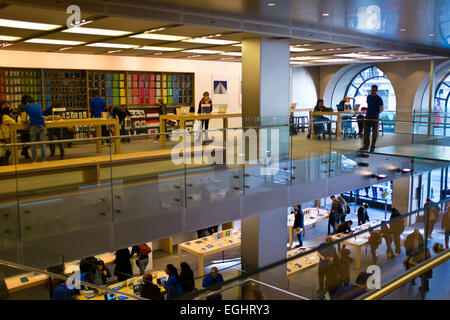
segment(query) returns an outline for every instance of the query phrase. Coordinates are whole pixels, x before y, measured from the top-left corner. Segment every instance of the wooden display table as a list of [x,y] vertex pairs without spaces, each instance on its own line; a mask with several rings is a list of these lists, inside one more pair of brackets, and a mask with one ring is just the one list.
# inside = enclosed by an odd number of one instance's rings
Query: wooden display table
[[[303,210],[304,214],[304,226],[312,225],[312,227],[315,227],[315,224],[323,220],[327,220],[329,215],[329,211],[327,210],[316,208],[307,208]],[[293,237],[294,231],[293,224],[294,226],[295,215],[293,214],[288,214],[288,224],[287,222],[289,237],[289,247],[292,248],[293,242]]]
[[[310,123],[311,137],[314,138],[315,136],[313,121],[314,115],[332,116],[336,116],[337,117],[336,130],[336,134],[337,140],[341,140],[342,132],[342,116],[350,116],[365,115],[366,112],[341,111],[337,112],[338,111],[330,111],[324,112],[314,111],[310,111]],[[327,125],[325,122],[323,125]]]
[[183,251],[190,253],[198,257],[198,276],[201,277],[204,275],[204,257],[211,254],[224,251],[241,245],[241,231],[238,229],[232,229],[232,233],[231,236],[217,240],[215,235],[207,236],[209,237],[199,238],[194,240],[179,244],[178,247],[178,266],[181,262],[181,258]]
[[[298,272],[307,270],[315,266],[319,263],[319,258],[316,251],[312,253],[305,255],[296,259],[291,260],[287,264],[287,276],[290,276]],[[311,250],[312,248],[302,247],[300,248],[291,250],[287,252],[287,259],[293,256],[298,255]]]
[[[342,244],[354,247],[356,252],[355,257],[355,269],[359,269],[361,265],[361,248],[369,245],[368,240],[370,236],[369,232],[367,232],[356,236],[354,236],[351,234],[345,234],[341,233],[333,235],[333,240],[338,240],[343,238],[347,239],[342,242]],[[360,226],[356,227],[354,232],[359,232],[362,230],[381,224],[381,221],[375,220],[376,221],[371,221],[364,224]],[[340,250],[340,243],[338,246]]]
[[[59,120],[45,121],[45,125],[47,129],[54,128],[60,128],[78,126],[96,126],[96,137],[101,137],[101,125],[114,125],[114,131],[117,136],[120,132],[120,127],[118,119],[111,119],[89,118],[85,118],[83,119],[70,119]],[[27,123],[18,124],[10,125],[10,135],[12,144],[18,143],[17,140],[17,130],[26,130],[30,127]],[[18,164],[18,148],[16,148],[16,152],[11,152],[12,164]],[[120,139],[114,139],[115,154],[120,154]],[[96,141],[97,153],[100,153],[102,150],[101,140]]]
[[[112,289],[120,286],[121,288],[116,290],[116,299],[114,300],[119,300],[120,293],[124,293],[134,295],[138,295],[134,293],[133,286],[144,282],[142,280],[143,276],[132,278],[125,281],[107,286],[108,288]],[[163,286],[157,284],[157,279],[164,277],[168,280],[168,275],[163,271],[158,270],[150,273],[153,275],[153,283],[157,285],[164,294],[165,290]],[[105,300],[104,295],[108,292],[104,292],[99,295],[95,294],[95,296],[91,298],[86,297],[89,296],[93,294],[93,293],[86,294],[74,296],[76,300]],[[135,298],[127,298],[127,300],[138,300]]]
[[[48,278],[47,274],[37,274],[34,272],[30,272],[11,277],[5,279],[9,292],[14,292],[41,285],[45,283]],[[79,260],[77,261],[69,262],[65,264],[65,274],[69,275],[80,269],[79,268]],[[104,253],[106,254],[97,255],[96,257],[104,261],[105,265],[113,265],[115,258],[115,253]],[[23,282],[19,279],[26,277],[28,280],[27,282]]]
[[[160,115],[160,146],[165,146],[166,138],[164,134],[166,129],[165,122],[167,120],[175,120],[179,121],[179,125],[180,129],[185,129],[185,121],[205,120],[218,119],[223,119],[223,129],[228,129],[228,118],[238,117],[242,117],[242,113],[214,113],[202,114],[190,113],[192,114],[178,115],[172,114]],[[224,135],[225,140],[226,135]]]

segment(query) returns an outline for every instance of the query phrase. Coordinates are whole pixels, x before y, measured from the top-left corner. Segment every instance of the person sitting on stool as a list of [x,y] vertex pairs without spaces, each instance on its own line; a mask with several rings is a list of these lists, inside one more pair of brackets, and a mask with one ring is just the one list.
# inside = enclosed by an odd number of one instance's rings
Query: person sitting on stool
[[[198,109],[197,113],[200,114],[211,113],[212,111],[212,101],[209,97],[209,92],[204,92],[203,94],[203,98],[200,100]],[[206,120],[201,120],[200,134],[197,140],[201,140],[202,132],[204,126],[205,129],[205,141],[209,140],[208,134],[207,132],[209,125],[209,119],[204,119]]]

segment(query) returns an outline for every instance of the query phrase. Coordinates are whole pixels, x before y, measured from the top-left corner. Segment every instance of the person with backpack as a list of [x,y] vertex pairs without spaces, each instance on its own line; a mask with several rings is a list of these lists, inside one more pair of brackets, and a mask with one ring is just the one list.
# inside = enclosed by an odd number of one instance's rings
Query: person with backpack
[[429,198],[427,198],[426,201],[424,208],[424,212],[425,214],[424,219],[425,237],[429,239],[433,239],[432,237],[432,233],[435,225],[438,220],[439,222],[440,211],[440,207]]
[[136,255],[137,256],[136,263],[140,271],[140,276],[143,276],[146,272],[146,268],[149,262],[149,256],[147,256],[151,253],[151,249],[146,243],[138,245],[132,247],[132,251],[131,254],[132,256]]
[[401,240],[400,238],[405,228],[404,222],[401,218],[401,214],[396,208],[392,208],[391,210],[390,223],[389,223],[392,234],[395,247],[395,255],[399,255],[401,251]]
[[341,208],[341,213],[340,220],[336,222],[338,223],[342,223],[345,221],[346,215],[350,213],[350,208],[348,204],[345,200],[343,196],[343,194],[342,194],[336,198],[339,203]]
[[340,219],[343,211],[339,203],[334,195],[333,194],[330,198],[332,201],[329,218],[328,221],[328,235],[330,235],[330,225],[333,229],[333,233],[334,234],[336,230],[336,225],[339,224]]
[[370,236],[369,237],[368,242],[370,246],[372,258],[372,264],[376,264],[377,262],[376,250],[382,242],[382,234],[380,230],[373,230],[369,232]]
[[380,231],[381,231],[383,237],[386,243],[387,250],[386,253],[387,259],[391,259],[395,258],[395,256],[391,246],[393,239],[392,233],[390,229],[388,224],[386,222],[382,222]]

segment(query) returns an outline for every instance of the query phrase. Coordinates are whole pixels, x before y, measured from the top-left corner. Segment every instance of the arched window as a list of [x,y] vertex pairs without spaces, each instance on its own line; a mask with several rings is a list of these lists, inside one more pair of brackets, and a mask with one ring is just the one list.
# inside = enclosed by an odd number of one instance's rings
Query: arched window
[[[434,121],[437,123],[443,122],[447,124],[450,123],[450,119],[447,118],[447,113],[450,112],[450,106],[449,102],[450,96],[450,72],[445,78],[438,86],[435,93],[434,106],[434,110],[433,110],[436,114]],[[448,126],[442,126],[436,123],[434,126],[434,134],[439,135],[450,136],[450,130],[446,128]],[[440,116],[441,113],[444,117],[442,120]]]
[[[372,85],[378,85],[378,95],[382,98],[384,105],[384,112],[380,115],[380,119],[387,120],[395,120],[396,100],[394,90],[391,83],[382,70],[374,66],[370,66],[362,71],[352,79],[344,95],[350,97],[353,105],[358,104],[362,107],[367,107],[367,103],[366,100],[368,95],[370,95]],[[392,124],[383,124],[384,130],[388,132],[394,132],[395,126]]]

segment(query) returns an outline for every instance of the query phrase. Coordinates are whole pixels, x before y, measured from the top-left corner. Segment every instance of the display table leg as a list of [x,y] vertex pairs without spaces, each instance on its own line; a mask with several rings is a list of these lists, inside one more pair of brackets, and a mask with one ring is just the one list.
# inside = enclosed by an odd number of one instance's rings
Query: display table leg
[[180,267],[182,254],[182,249],[179,245],[178,248],[178,261],[177,259],[178,264],[177,267]]
[[289,229],[289,248],[292,248],[293,244],[293,228],[291,227],[287,228]]
[[[115,154],[120,154],[120,139],[116,138],[114,144],[115,150]],[[120,136],[120,126],[117,121],[117,123],[114,124],[115,137]]]
[[361,257],[361,248],[360,246],[356,246],[355,249],[356,249],[355,266],[355,267],[357,270],[360,269],[360,265],[361,265],[360,261]]
[[336,129],[336,134],[338,142],[340,139],[341,141],[342,127],[341,117],[339,114],[337,118]]
[[160,240],[160,244],[161,250],[162,250],[170,254],[174,253],[173,252],[173,238],[171,237],[163,239]]
[[[19,147],[17,146],[13,146],[11,152],[11,164],[16,165],[18,164],[19,160]],[[17,138],[17,132],[16,130],[12,130],[10,131],[11,143],[13,144],[17,144],[18,139]]]
[[[102,151],[102,142],[101,140],[97,140],[96,143],[96,149],[97,153],[101,153]],[[101,125],[97,125],[96,128],[96,137],[99,138],[101,137]]]
[[161,147],[165,146],[166,138],[167,137],[163,134],[166,132],[165,129],[165,119],[160,119],[160,145]]
[[204,259],[203,255],[199,255],[198,258],[198,276],[201,277],[204,275]]

